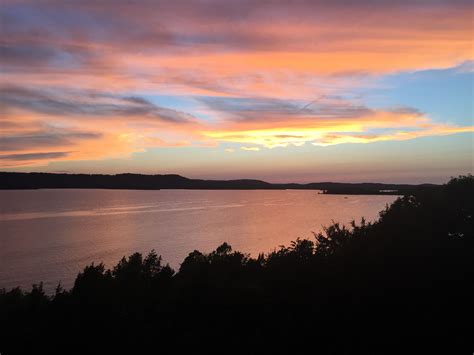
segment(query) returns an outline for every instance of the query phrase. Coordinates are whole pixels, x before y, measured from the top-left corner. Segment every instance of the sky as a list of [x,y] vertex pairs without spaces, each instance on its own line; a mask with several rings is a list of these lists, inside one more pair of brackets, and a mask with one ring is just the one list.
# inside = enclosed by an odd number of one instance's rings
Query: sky
[[0,12],[0,170],[82,173],[120,173],[127,172],[151,174],[176,173],[195,178],[256,178],[272,182],[361,181],[404,183],[445,183],[450,177],[474,172],[473,142],[474,132],[473,94],[474,80],[474,6],[471,1],[443,0],[278,1],[216,0],[133,1],[1,0]]

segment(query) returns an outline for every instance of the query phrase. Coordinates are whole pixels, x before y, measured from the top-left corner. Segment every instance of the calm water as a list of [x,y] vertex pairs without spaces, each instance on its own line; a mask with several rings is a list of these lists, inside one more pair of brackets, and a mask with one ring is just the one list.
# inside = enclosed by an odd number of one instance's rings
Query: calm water
[[211,251],[226,240],[235,249],[255,255],[261,252],[268,252],[299,237],[312,237],[311,231],[320,231],[323,225],[329,225],[332,220],[345,223],[363,216],[370,220],[376,219],[379,211],[394,200],[395,196],[355,196],[321,195],[316,191],[285,190],[281,191],[199,191],[177,190],[143,191],[123,190],[28,190],[24,191],[0,191],[0,288],[17,286],[27,287],[42,280],[48,290],[52,290],[60,280],[65,287],[70,287],[77,273],[87,264],[94,262],[102,262],[111,267],[123,256],[136,251],[147,252],[154,249],[176,269],[188,253],[196,249],[205,252]]

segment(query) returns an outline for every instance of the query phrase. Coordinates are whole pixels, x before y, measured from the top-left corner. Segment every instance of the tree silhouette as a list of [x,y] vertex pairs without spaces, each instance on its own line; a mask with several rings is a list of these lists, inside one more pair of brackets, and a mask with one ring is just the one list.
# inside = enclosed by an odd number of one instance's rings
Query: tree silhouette
[[176,274],[153,249],[145,258],[139,252],[123,258],[110,270],[102,264],[89,264],[79,273],[71,290],[64,290],[59,284],[53,296],[45,294],[41,283],[26,292],[18,288],[0,291],[0,352],[5,355],[37,352],[39,345],[51,353],[135,353],[147,350],[183,352],[191,345],[193,353],[288,353],[313,352],[322,354],[413,353],[470,353],[474,350],[470,325],[473,307],[474,241],[473,229],[474,203],[474,178],[470,175],[455,178],[439,188],[422,187],[400,198],[381,212],[378,221],[367,223],[364,219],[347,227],[334,223],[315,235],[313,240],[297,239],[290,244],[254,258],[233,249],[225,242],[210,253],[191,252],[184,260]]

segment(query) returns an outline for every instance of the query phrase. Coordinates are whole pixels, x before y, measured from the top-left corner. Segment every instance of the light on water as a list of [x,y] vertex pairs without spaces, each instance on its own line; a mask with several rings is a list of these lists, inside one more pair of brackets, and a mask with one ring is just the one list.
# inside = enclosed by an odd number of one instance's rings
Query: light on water
[[312,238],[311,231],[317,232],[333,221],[345,223],[364,217],[372,221],[385,206],[395,200],[396,196],[362,196],[324,195],[312,190],[247,190],[241,191],[177,190],[138,191],[134,190],[27,190],[23,191],[0,191],[0,287],[10,288],[15,286],[30,287],[32,283],[43,281],[47,290],[52,290],[60,281],[64,287],[70,287],[76,275],[84,266],[93,262],[102,262],[111,267],[123,256],[137,251],[146,253],[154,248],[172,267],[177,268],[186,255],[196,249],[205,252],[209,252],[225,241],[237,250],[256,255],[261,252],[268,252],[297,238]]

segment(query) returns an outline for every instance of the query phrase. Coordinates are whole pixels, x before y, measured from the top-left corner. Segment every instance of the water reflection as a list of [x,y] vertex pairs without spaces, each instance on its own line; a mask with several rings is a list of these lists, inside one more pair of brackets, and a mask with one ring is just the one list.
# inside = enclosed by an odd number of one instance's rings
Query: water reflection
[[30,191],[0,191],[0,210],[0,287],[27,286],[34,282],[45,281],[45,287],[53,288],[60,280],[67,288],[81,268],[88,263],[102,261],[109,265],[115,264],[118,259],[135,251],[146,252],[154,248],[175,268],[191,250],[209,251],[226,241],[236,249],[256,255],[260,252],[267,252],[298,237],[311,237],[311,231],[318,231],[333,220],[345,223],[363,216],[371,221],[384,206],[394,200],[395,196],[356,196],[322,195],[314,191],[285,190],[281,191],[200,191],[178,190],[143,191],[117,190],[34,190]]

